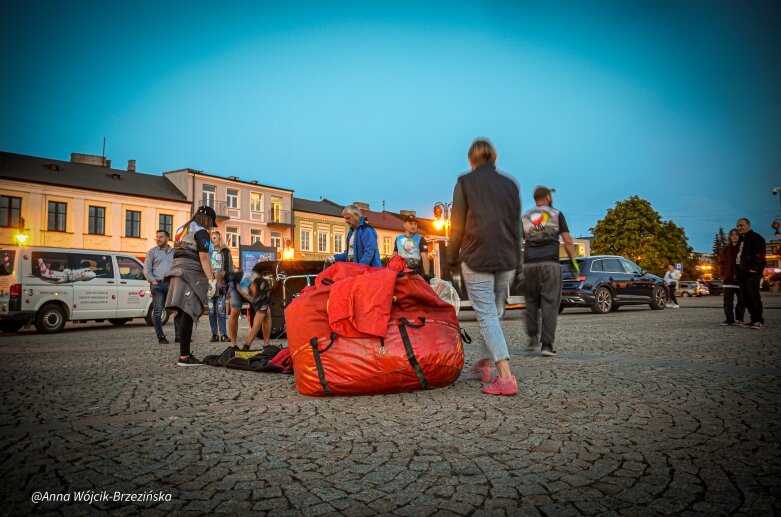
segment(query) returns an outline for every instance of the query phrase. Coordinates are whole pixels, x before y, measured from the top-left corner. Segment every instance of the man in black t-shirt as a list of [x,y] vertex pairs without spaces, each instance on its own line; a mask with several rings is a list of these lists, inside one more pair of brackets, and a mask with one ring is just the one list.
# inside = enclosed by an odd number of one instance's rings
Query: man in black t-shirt
[[[523,214],[522,219],[525,241],[523,272],[524,276],[527,325],[527,333],[529,337],[529,348],[536,348],[540,342],[542,356],[555,356],[556,352],[553,346],[557,324],[558,310],[561,302],[562,272],[559,260],[559,235],[563,239],[566,252],[576,268],[575,251],[564,214],[552,207],[552,190],[540,185],[534,191],[535,207]],[[540,315],[541,317],[541,336],[540,333]]]

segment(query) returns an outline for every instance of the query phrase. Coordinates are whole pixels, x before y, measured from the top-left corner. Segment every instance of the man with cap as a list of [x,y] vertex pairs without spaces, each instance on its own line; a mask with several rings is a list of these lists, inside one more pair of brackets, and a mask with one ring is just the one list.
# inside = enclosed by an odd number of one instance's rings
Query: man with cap
[[418,228],[418,222],[414,214],[408,214],[403,218],[404,233],[398,236],[394,242],[394,247],[393,256],[400,256],[406,260],[407,267],[413,270],[420,275],[428,279],[429,275],[430,267],[428,256],[428,246],[425,239],[417,232]]
[[536,348],[540,342],[542,356],[555,356],[554,342],[559,308],[561,300],[562,270],[559,261],[559,236],[563,239],[566,252],[572,262],[574,269],[579,272],[573,243],[564,214],[552,207],[552,189],[539,185],[534,192],[535,206],[523,214],[522,221],[525,239],[523,277],[526,304],[527,332],[529,339],[529,348]]

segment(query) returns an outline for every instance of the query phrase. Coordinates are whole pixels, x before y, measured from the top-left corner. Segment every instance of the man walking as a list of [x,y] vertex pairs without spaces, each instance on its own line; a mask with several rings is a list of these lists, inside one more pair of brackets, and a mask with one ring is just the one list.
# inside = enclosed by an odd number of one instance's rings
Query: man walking
[[406,266],[425,278],[429,276],[430,265],[428,257],[428,246],[425,239],[421,235],[417,233],[418,227],[418,222],[414,215],[410,214],[404,217],[403,227],[405,231],[395,239],[394,246],[393,256],[400,256],[406,260]]
[[563,239],[566,252],[572,263],[575,271],[579,272],[573,243],[564,214],[552,207],[552,189],[539,185],[534,192],[535,207],[523,214],[522,221],[525,238],[524,268],[527,333],[529,337],[529,348],[535,348],[541,342],[541,355],[546,356],[555,356],[554,342],[559,308],[561,302],[562,270],[559,261],[559,236]]
[[370,226],[364,217],[362,217],[360,209],[354,205],[347,205],[341,214],[350,228],[347,238],[347,249],[345,252],[333,255],[327,258],[326,262],[330,263],[337,262],[353,262],[374,267],[381,267],[381,262],[377,244],[377,234],[374,228]]
[[[148,251],[144,265],[144,276],[150,283],[150,290],[152,295],[153,305],[152,320],[159,344],[169,344],[164,333],[161,318],[168,291],[169,285],[166,279],[171,269],[174,250],[168,243],[170,236],[166,230],[162,229],[156,232],[156,246]],[[174,320],[175,342],[179,342],[179,325]]]
[[762,329],[764,325],[763,308],[760,292],[760,284],[766,263],[766,244],[763,237],[751,229],[750,220],[742,218],[737,221],[737,229],[740,235],[736,260],[736,269],[738,282],[742,299],[751,319],[750,323],[743,326],[755,329]]

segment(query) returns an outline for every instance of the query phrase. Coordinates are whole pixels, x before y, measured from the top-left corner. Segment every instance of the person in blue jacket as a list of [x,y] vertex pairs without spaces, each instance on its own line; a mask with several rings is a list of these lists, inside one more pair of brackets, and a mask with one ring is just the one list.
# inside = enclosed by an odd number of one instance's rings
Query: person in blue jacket
[[362,217],[360,209],[354,205],[348,205],[343,210],[342,215],[350,228],[347,237],[347,247],[346,252],[335,254],[325,260],[330,263],[337,262],[353,262],[374,267],[381,267],[381,263],[377,240],[377,234],[374,228]]

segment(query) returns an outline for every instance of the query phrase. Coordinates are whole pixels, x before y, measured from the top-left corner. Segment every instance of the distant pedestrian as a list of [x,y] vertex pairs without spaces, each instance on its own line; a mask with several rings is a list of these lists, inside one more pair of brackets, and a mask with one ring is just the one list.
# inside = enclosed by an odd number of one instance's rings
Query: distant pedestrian
[[[170,272],[173,260],[174,250],[168,243],[170,236],[166,230],[162,229],[156,232],[156,246],[149,250],[146,256],[144,266],[144,276],[150,283],[150,289],[153,303],[152,320],[159,344],[169,344],[164,332],[162,322],[162,314],[169,288],[169,284],[166,278]],[[179,324],[174,320],[175,342],[179,342]]]
[[418,221],[414,215],[410,214],[404,217],[403,224],[405,232],[395,239],[394,246],[393,256],[400,256],[406,260],[407,267],[427,279],[429,278],[430,268],[430,263],[428,257],[428,246],[426,240],[418,232]]
[[720,273],[723,280],[723,306],[726,319],[720,324],[723,326],[742,325],[745,312],[745,307],[742,300],[739,283],[737,279],[737,267],[736,263],[739,246],[740,235],[737,229],[731,229],[728,234],[728,241],[721,254],[720,259]]
[[377,234],[374,228],[362,217],[360,209],[354,205],[348,205],[343,210],[342,215],[350,228],[347,238],[347,251],[330,256],[325,261],[329,263],[338,262],[353,262],[374,267],[382,267],[377,241]]
[[574,246],[564,214],[553,207],[552,190],[544,186],[537,186],[533,195],[536,206],[524,213],[522,218],[525,241],[524,268],[527,334],[529,338],[529,348],[536,348],[539,341],[542,356],[553,356],[557,354],[554,345],[559,309],[561,302],[562,279],[563,275],[559,257],[559,238],[563,239],[565,250],[577,275],[579,271]]
[[208,303],[209,315],[209,319],[212,335],[210,342],[224,341],[230,341],[226,328],[226,299],[228,290],[226,280],[227,274],[232,273],[233,269],[232,259],[229,247],[222,240],[220,232],[215,230],[211,235],[211,239],[213,247],[211,254],[211,264],[213,273],[218,280],[218,286],[217,293],[214,297],[210,298]]
[[177,230],[174,241],[174,256],[170,276],[170,286],[166,302],[166,308],[177,311],[176,319],[180,326],[180,351],[178,366],[198,366],[204,364],[193,356],[190,349],[193,326],[202,315],[204,305],[216,294],[217,288],[211,265],[211,254],[213,247],[209,232],[215,225],[216,213],[211,207],[201,206],[191,219]]
[[498,369],[498,377],[483,388],[483,392],[492,395],[516,395],[518,391],[517,381],[510,371],[508,347],[499,321],[499,314],[503,311],[509,287],[516,273],[521,271],[521,228],[520,223],[521,205],[519,188],[514,180],[498,171],[496,167],[497,151],[487,139],[476,139],[467,154],[471,171],[459,177],[454,190],[451,217],[452,230],[447,249],[447,262],[455,271],[460,265],[468,296],[477,317],[483,342],[483,357],[473,365],[472,371],[479,374],[483,382],[491,381],[493,365]]
[[743,302],[749,313],[751,319],[750,323],[744,326],[759,330],[764,327],[763,306],[760,293],[760,286],[766,262],[766,244],[763,237],[751,229],[750,221],[744,217],[737,221],[737,229],[740,235],[736,260],[736,269],[737,277]]
[[676,291],[678,288],[681,275],[681,271],[675,268],[675,264],[669,263],[667,265],[667,270],[664,276],[664,281],[668,288],[669,294],[669,300],[666,306],[673,308],[679,308],[676,296]]

